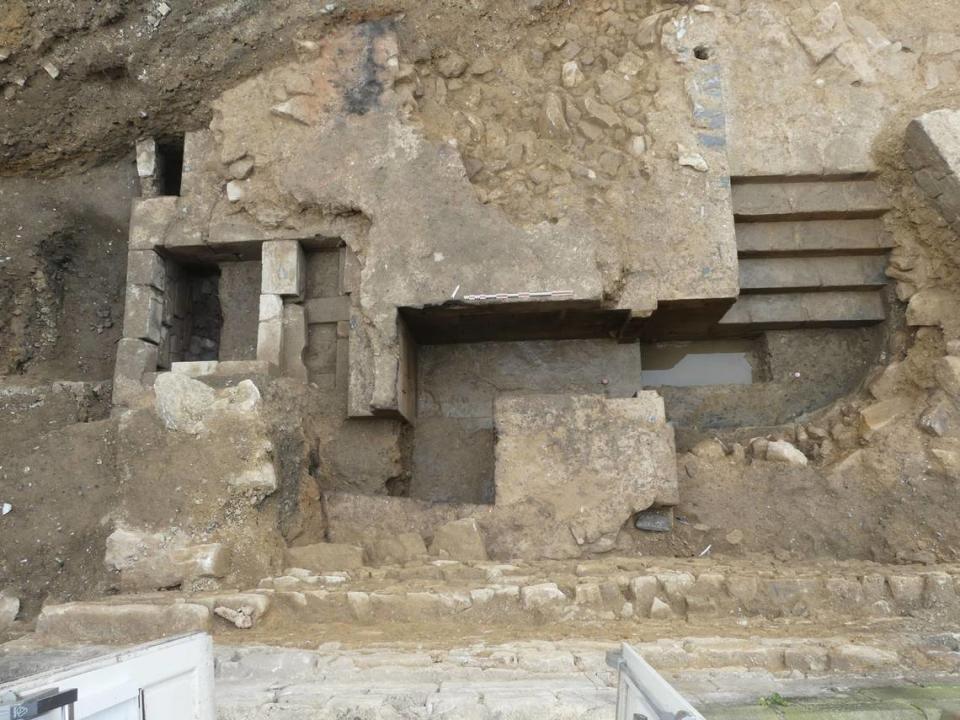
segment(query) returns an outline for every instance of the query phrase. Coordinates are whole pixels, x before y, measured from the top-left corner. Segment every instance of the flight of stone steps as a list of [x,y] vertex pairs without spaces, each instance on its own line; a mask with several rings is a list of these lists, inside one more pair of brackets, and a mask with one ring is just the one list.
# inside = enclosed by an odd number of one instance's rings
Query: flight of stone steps
[[746,628],[812,622],[827,626],[925,621],[931,628],[960,609],[960,566],[884,565],[852,561],[826,564],[787,564],[758,560],[692,560],[661,558],[607,558],[598,561],[476,562],[433,560],[398,566],[337,568],[288,568],[280,575],[263,579],[255,589],[196,592],[159,592],[111,596],[99,601],[46,606],[37,620],[37,631],[47,637],[90,642],[111,642],[203,628],[227,635],[251,629],[268,635],[272,628],[315,625],[339,626],[346,634],[354,628],[429,624],[434,630],[443,626],[450,637],[469,636],[480,629],[522,627],[543,634],[562,623],[566,630],[582,629],[585,634],[615,627],[627,632],[641,632],[646,628],[707,626],[741,632]]
[[720,321],[721,332],[804,327],[838,327],[866,325],[884,321],[885,313],[882,290],[886,283],[886,254],[894,242],[884,230],[881,217],[890,206],[876,180],[870,177],[825,176],[820,178],[733,178],[732,191],[740,274],[741,295]]

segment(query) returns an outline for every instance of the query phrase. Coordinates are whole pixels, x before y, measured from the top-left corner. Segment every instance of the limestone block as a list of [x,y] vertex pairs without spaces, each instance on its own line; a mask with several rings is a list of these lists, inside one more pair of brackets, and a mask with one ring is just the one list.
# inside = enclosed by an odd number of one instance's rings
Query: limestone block
[[129,250],[148,250],[164,244],[166,234],[169,228],[177,218],[177,202],[179,198],[175,196],[165,196],[146,199],[134,200],[131,214],[129,236]]
[[283,309],[283,299],[281,295],[275,294],[261,294],[259,302],[259,322],[265,322],[274,321],[282,319]]
[[829,657],[832,670],[840,672],[849,672],[853,673],[896,668],[900,663],[900,658],[896,652],[865,646],[846,644],[830,650]]
[[117,345],[117,353],[114,371],[113,394],[112,398],[115,405],[127,405],[144,393],[143,376],[149,372],[155,372],[157,368],[158,349],[156,345],[142,340],[131,338],[122,338]]
[[896,576],[892,575],[887,577],[887,583],[894,601],[901,607],[909,607],[917,605],[921,602],[924,586],[924,578],[920,576]]
[[210,386],[179,373],[161,373],[157,378],[154,384],[156,399],[155,405],[157,413],[168,429],[196,434],[203,430],[205,417],[213,404],[216,392]]
[[945,319],[952,317],[953,310],[956,302],[953,293],[947,290],[938,288],[924,288],[911,296],[907,306],[906,317],[907,324],[911,326],[937,326],[942,324]]
[[674,613],[670,605],[658,598],[654,598],[650,609],[649,616],[651,619],[660,620],[667,620],[674,617]]
[[903,414],[910,411],[914,403],[908,398],[900,397],[882,401],[873,404],[861,410],[860,418],[861,422],[861,432],[867,436],[887,426]]
[[319,573],[331,571],[355,569],[363,566],[363,551],[361,547],[351,545],[332,543],[320,543],[304,546],[288,548],[285,552],[285,562],[288,566],[304,568]]
[[728,592],[740,605],[742,609],[747,609],[752,608],[759,592],[759,582],[757,576],[730,576],[726,578]]
[[486,561],[488,558],[482,535],[476,521],[472,518],[466,518],[450,522],[435,529],[433,539],[430,546],[430,553],[440,557],[463,561]]
[[603,601],[599,583],[581,583],[576,586],[574,600],[576,604],[581,605],[598,608],[603,605]]
[[159,554],[164,547],[170,544],[177,544],[176,536],[168,536],[161,533],[148,533],[119,527],[107,537],[104,561],[107,567],[113,570],[122,571],[130,568],[143,559]]
[[20,599],[0,592],[0,630],[4,630],[12,625],[16,618],[20,608]]
[[167,548],[136,562],[121,572],[120,583],[121,589],[125,591],[149,591],[181,586],[195,579],[205,577],[219,578],[226,575],[230,568],[229,552],[219,543],[212,544]]
[[125,337],[146,340],[158,345],[161,340],[161,328],[163,312],[163,296],[156,288],[145,285],[126,285],[123,331]]
[[805,454],[788,441],[772,441],[767,444],[766,458],[768,461],[797,466],[807,466],[808,460]]
[[369,545],[368,551],[372,564],[395,564],[400,565],[420,559],[427,555],[427,549],[423,539],[418,532],[405,532],[394,536],[381,536]]
[[154,250],[129,250],[128,256],[126,281],[128,285],[139,285],[150,286],[162,292],[164,290],[166,273],[164,260]]
[[126,644],[192,632],[210,632],[211,614],[208,608],[192,603],[177,603],[169,605],[149,604],[119,604],[78,602],[44,607],[37,620],[36,630],[39,635],[65,643],[71,642],[116,643]]
[[565,605],[569,602],[569,598],[561,591],[555,583],[541,583],[543,584],[532,585],[521,588],[521,605],[524,610],[532,610]]
[[283,306],[281,368],[284,376],[289,377],[306,382],[308,378],[307,370],[304,359],[307,343],[307,324],[304,305],[289,303]]
[[266,362],[281,368],[283,360],[283,332],[284,326],[282,317],[265,321],[258,322],[257,347],[257,361]]
[[535,504],[551,514],[553,522],[567,526],[582,549],[609,550],[625,522],[635,513],[655,505],[674,505],[677,501],[677,481],[673,429],[666,424],[662,399],[656,392],[641,392],[638,397],[610,399],[591,395],[560,395],[500,396],[495,400],[496,453],[495,468],[496,506],[506,508]]
[[658,588],[658,582],[656,577],[652,576],[639,576],[631,579],[629,585],[635,611],[639,617],[648,617],[654,599]]
[[136,164],[138,177],[142,180],[146,178],[151,178],[156,175],[157,168],[156,157],[156,141],[152,138],[146,138],[136,141]]
[[299,242],[295,240],[273,240],[262,243],[262,275],[261,292],[265,294],[274,294],[289,297],[302,297],[305,281],[305,261],[303,251]]
[[953,578],[947,573],[936,572],[925,574],[924,580],[923,597],[924,607],[942,610],[952,609],[957,604],[957,596]]

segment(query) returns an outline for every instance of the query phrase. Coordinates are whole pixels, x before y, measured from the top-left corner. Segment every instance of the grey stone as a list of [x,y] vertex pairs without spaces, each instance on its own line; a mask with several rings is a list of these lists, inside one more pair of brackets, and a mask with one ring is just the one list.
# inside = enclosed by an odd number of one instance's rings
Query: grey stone
[[651,532],[669,532],[673,529],[674,515],[674,511],[672,507],[667,508],[654,508],[642,511],[637,514],[634,519],[634,526],[639,530]]
[[0,593],[0,631],[10,627],[16,619],[20,609],[20,600],[15,597],[4,593]]
[[144,374],[155,372],[157,368],[158,354],[158,349],[156,345],[142,340],[131,338],[123,338],[118,342],[114,373],[112,402],[116,405],[127,405],[143,395],[146,389],[143,385]]
[[159,291],[163,291],[165,286],[165,267],[163,258],[153,250],[132,250],[128,252],[127,273],[127,284],[151,286]]

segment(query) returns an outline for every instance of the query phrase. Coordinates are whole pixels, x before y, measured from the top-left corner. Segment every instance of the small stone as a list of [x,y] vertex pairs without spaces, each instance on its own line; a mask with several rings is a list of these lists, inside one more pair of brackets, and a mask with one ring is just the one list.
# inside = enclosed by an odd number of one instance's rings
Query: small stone
[[570,60],[562,65],[561,78],[563,86],[567,88],[575,88],[583,81],[585,77],[578,64],[575,60]]
[[943,389],[945,391],[954,398],[960,398],[960,357],[949,356],[945,356],[938,361],[935,367],[935,376],[937,381]]
[[12,51],[7,47],[0,47],[0,62],[4,62],[12,55]]
[[610,105],[614,105],[624,100],[633,94],[633,84],[621,74],[608,70],[601,75],[597,80],[597,84],[602,100]]
[[608,128],[612,128],[621,124],[620,118],[612,107],[598,101],[594,97],[587,96],[584,100],[584,108],[586,113],[591,119],[595,120],[603,126]]
[[721,442],[715,438],[711,438],[698,442],[690,451],[698,457],[706,459],[718,459],[723,458],[727,455]]
[[228,201],[232,203],[238,202],[243,199],[245,193],[243,184],[236,180],[231,180],[226,185],[226,193]]
[[638,74],[641,69],[643,64],[643,59],[639,56],[633,53],[627,52],[621,59],[616,68],[616,72],[631,76]]
[[250,176],[253,171],[255,164],[253,159],[249,157],[244,157],[230,164],[228,170],[229,176],[235,180],[243,180]]
[[699,172],[706,172],[710,169],[702,155],[691,151],[681,144],[678,144],[677,148],[678,156],[678,163],[682,166],[689,167]]
[[861,431],[866,437],[888,425],[898,417],[912,408],[913,404],[908,398],[891,398],[871,405],[863,409],[860,414]]
[[658,598],[654,597],[650,610],[649,617],[653,619],[662,620],[666,620],[673,617],[673,612],[669,605]]
[[240,629],[248,629],[253,627],[254,622],[253,618],[254,610],[251,606],[243,606],[236,610],[232,608],[224,606],[220,606],[213,609],[214,614],[230,622]]
[[49,61],[42,64],[42,67],[46,72],[52,79],[56,79],[60,76],[60,71],[58,67]]
[[15,620],[20,608],[20,602],[18,598],[0,593],[0,630],[8,628]]
[[156,10],[160,16],[165,17],[171,13],[172,9],[166,2],[162,2],[157,5]]
[[277,116],[291,119],[301,124],[308,126],[312,124],[313,117],[307,96],[297,95],[271,108],[271,113]]
[[627,143],[627,150],[632,156],[639,157],[646,153],[646,142],[644,137],[639,135],[632,135]]
[[467,59],[455,52],[451,52],[437,62],[437,68],[441,75],[446,78],[453,78],[460,77],[468,67]]
[[559,96],[554,93],[547,93],[544,100],[544,104],[541,110],[539,126],[541,134],[546,137],[561,140],[568,138],[571,133],[564,114],[563,102]]
[[805,466],[809,463],[807,457],[791,443],[786,441],[775,441],[768,444],[765,458],[769,461],[783,463],[795,466]]
[[929,405],[919,420],[919,425],[922,430],[931,436],[942,437],[950,428],[950,420],[953,413],[952,403],[946,398],[942,396]]
[[932,448],[931,452],[936,459],[944,475],[948,478],[955,481],[960,480],[960,452],[952,450]]
[[567,596],[561,591],[555,583],[544,583],[536,585],[528,586],[521,588],[521,604],[524,610],[536,609],[561,604],[566,604],[568,600]]
[[744,538],[744,533],[739,529],[734,529],[725,536],[727,542],[732,545],[737,545],[741,544]]
[[470,74],[475,75],[483,75],[494,70],[494,65],[488,56],[483,55],[473,61],[473,62],[469,67]]
[[637,513],[634,520],[634,527],[640,530],[650,532],[670,532],[673,528],[674,512],[672,507],[664,507],[662,508],[651,508]]

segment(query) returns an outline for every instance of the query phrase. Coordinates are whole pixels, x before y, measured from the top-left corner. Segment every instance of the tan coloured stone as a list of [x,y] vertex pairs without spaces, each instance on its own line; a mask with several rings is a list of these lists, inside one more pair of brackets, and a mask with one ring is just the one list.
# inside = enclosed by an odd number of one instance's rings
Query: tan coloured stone
[[946,356],[937,361],[935,368],[935,377],[942,389],[955,399],[960,398],[960,357],[950,356]]
[[361,547],[351,545],[332,543],[318,543],[316,544],[288,548],[285,552],[285,562],[287,566],[304,568],[320,574],[330,571],[346,570],[355,569],[363,566],[363,551]]
[[466,518],[447,523],[435,529],[434,534],[430,547],[430,553],[440,557],[463,561],[486,561],[488,557],[482,535],[476,521],[472,518]]
[[47,638],[55,638],[58,642],[123,643],[143,641],[192,632],[209,632],[211,625],[211,614],[209,609],[199,604],[189,603],[175,603],[170,605],[138,604],[81,603],[50,605],[43,608],[37,620],[37,634]]
[[262,247],[262,270],[261,293],[278,295],[286,297],[299,297],[303,294],[305,278],[305,261],[302,247],[297,240],[274,240],[263,242]]
[[400,565],[420,559],[427,555],[427,548],[420,534],[415,532],[405,532],[394,536],[382,536],[376,539],[368,548],[370,557],[373,564],[396,564]]

